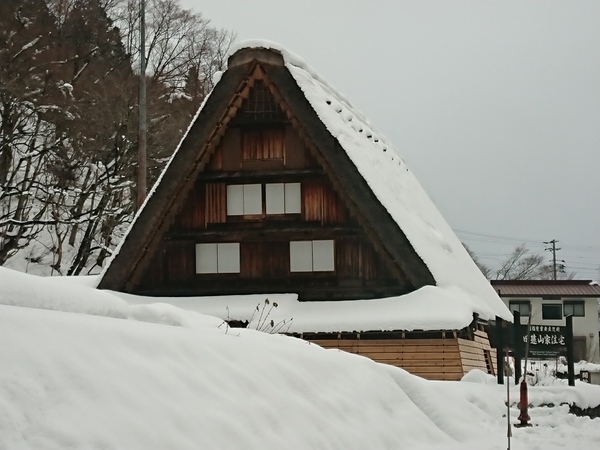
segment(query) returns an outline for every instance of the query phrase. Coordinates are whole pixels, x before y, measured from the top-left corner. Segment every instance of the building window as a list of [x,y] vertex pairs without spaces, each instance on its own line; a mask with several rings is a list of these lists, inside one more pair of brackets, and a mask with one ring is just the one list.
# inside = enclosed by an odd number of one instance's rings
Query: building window
[[266,203],[266,214],[297,214],[301,213],[301,183],[270,183],[265,185]]
[[204,243],[202,244],[196,244],[196,273],[201,274],[230,273],[240,273],[240,243]]
[[511,312],[519,312],[520,316],[523,317],[528,317],[530,314],[531,309],[530,308],[530,301],[526,300],[528,301],[510,301],[509,304],[509,308]]
[[267,215],[284,214],[301,214],[301,183],[296,183],[269,183],[265,185],[265,211],[263,211],[263,196],[262,192],[263,188],[261,184],[251,184],[227,185],[227,216],[236,216],[261,215],[266,212]]
[[562,304],[542,304],[542,320],[561,320],[563,316],[562,311]]
[[290,272],[326,272],[335,270],[334,247],[334,240],[315,240],[311,241],[290,241]]
[[227,185],[227,216],[246,215],[258,215],[262,214],[262,189],[261,184],[246,184],[242,185]]
[[570,316],[581,317],[585,317],[585,305],[584,301],[564,301],[564,310],[563,312],[565,317]]

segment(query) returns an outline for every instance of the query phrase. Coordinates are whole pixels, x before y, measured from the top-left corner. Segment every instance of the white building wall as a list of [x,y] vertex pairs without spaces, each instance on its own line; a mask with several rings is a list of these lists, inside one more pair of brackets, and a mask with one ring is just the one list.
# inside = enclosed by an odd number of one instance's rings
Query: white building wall
[[[566,317],[559,320],[544,320],[542,317],[542,304],[556,304],[563,305],[564,302],[572,300],[585,302],[585,317],[573,317],[573,327],[574,337],[585,337],[587,352],[587,362],[600,363],[599,315],[599,306],[597,298],[565,298],[558,300],[545,299],[533,297],[530,298],[501,298],[509,308],[510,301],[530,301],[532,314],[531,321],[531,325],[566,326]],[[526,325],[528,321],[528,317],[521,317],[521,324]]]

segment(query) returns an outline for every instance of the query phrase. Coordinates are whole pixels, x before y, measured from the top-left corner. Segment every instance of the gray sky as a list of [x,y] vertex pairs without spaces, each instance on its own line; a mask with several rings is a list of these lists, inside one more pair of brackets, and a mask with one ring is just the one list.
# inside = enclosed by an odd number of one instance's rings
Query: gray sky
[[429,0],[360,1],[356,0],[182,0],[182,6],[202,13],[215,26],[238,32],[238,40],[265,39],[277,42],[302,58],[371,120],[378,129],[391,140],[451,226],[485,264],[493,267],[523,241],[533,252],[544,253],[544,241],[559,239],[557,258],[566,260],[567,270],[577,272],[577,278],[600,278],[600,1],[554,0],[534,1],[512,0],[433,1]]

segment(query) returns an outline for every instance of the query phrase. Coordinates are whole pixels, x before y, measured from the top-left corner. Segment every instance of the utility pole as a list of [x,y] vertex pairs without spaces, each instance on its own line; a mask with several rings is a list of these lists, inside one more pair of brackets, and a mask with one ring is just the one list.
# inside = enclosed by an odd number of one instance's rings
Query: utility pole
[[138,148],[137,161],[138,165],[137,178],[137,208],[139,209],[145,200],[147,189],[147,167],[146,136],[147,132],[146,115],[146,66],[145,43],[145,0],[140,0],[140,68],[139,91],[139,98],[138,113],[139,117],[138,128]]
[[556,245],[559,241],[554,239],[550,241],[544,241],[543,243],[547,245],[552,244],[552,248],[545,248],[546,251],[551,251],[553,255],[551,262],[553,263],[553,279],[556,280],[557,278],[557,268],[556,251],[561,250],[561,248],[557,248]]

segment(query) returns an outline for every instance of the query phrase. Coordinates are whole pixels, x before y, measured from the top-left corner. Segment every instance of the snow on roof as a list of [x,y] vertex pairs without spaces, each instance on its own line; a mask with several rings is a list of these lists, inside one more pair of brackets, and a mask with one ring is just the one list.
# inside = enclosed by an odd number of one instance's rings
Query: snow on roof
[[[512,322],[512,315],[468,254],[459,240],[393,146],[348,100],[325,81],[299,57],[274,42],[263,40],[251,40],[238,43],[231,48],[230,55],[245,48],[261,48],[273,50],[281,54],[289,71],[321,120],[340,144],[374,193],[404,233],[435,279],[438,286],[429,286],[411,294],[391,299],[369,300],[365,307],[379,317],[369,325],[363,321],[361,302],[322,302],[312,305],[298,306],[299,311],[322,310],[321,331],[330,328],[334,331],[348,331],[374,329],[439,329],[437,325],[447,324],[442,329],[461,328],[469,324],[475,312],[483,319],[492,321],[497,315]],[[392,302],[397,308],[401,299],[403,305],[410,300],[415,311],[408,316],[412,318],[405,322],[396,310],[391,317],[389,308],[381,306]],[[147,204],[206,102],[206,98],[166,167],[154,186],[132,224]],[[120,244],[100,275],[100,280],[120,249]],[[298,331],[309,331],[313,326],[312,320],[307,325]],[[432,314],[439,311],[440,323]],[[334,323],[345,328],[333,330]],[[457,314],[447,315],[455,307]]]
[[473,321],[473,311],[482,310],[473,296],[467,296],[460,288],[427,286],[414,292],[401,296],[378,299],[339,301],[298,301],[296,294],[269,294],[235,295],[204,297],[146,297],[116,292],[111,292],[116,296],[121,298],[131,305],[150,305],[157,302],[164,303],[186,310],[217,317],[224,320],[249,321],[248,328],[271,332],[273,330],[285,333],[309,333],[387,331],[423,331],[463,329]]

